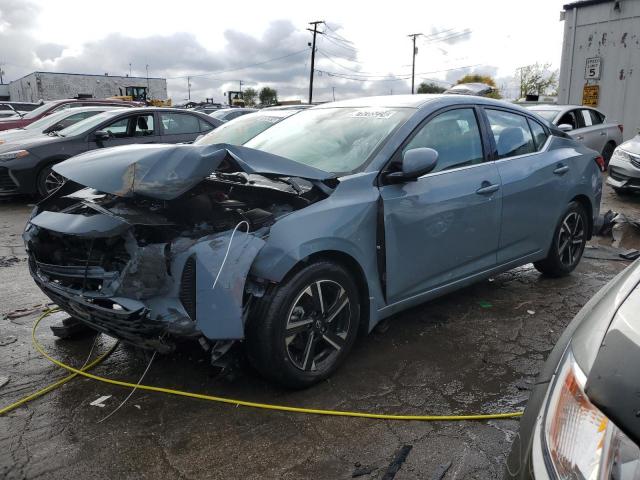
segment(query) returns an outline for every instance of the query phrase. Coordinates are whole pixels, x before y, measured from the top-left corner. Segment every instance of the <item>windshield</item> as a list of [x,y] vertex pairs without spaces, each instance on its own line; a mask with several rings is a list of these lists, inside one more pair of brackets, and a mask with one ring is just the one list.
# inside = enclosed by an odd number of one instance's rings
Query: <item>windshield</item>
[[45,103],[39,107],[29,112],[22,117],[26,119],[31,119],[36,117],[40,115],[41,114],[46,112],[52,108],[52,104],[50,103]]
[[[66,128],[59,131],[58,134],[61,136],[72,136],[83,133],[87,132],[106,120],[114,116],[114,111],[107,112],[103,112],[94,116],[88,118]],[[117,113],[119,109],[115,111]]]
[[539,115],[546,120],[550,122],[554,121],[553,120],[559,112],[556,110],[544,110],[532,109],[530,110]]
[[194,143],[197,144],[206,145],[220,143],[225,143],[233,145],[242,145],[262,132],[287,117],[298,112],[292,111],[283,112],[255,113],[242,116],[223,124],[199,140]]
[[349,173],[362,166],[391,133],[416,111],[415,109],[403,108],[366,107],[364,108],[324,108],[304,110],[295,115],[280,122],[247,142],[245,146],[281,156],[331,173]]
[[42,131],[50,126],[55,124],[59,121],[65,118],[65,116],[69,115],[69,112],[65,110],[65,111],[58,112],[44,117],[24,127],[24,129],[31,130],[38,130]]

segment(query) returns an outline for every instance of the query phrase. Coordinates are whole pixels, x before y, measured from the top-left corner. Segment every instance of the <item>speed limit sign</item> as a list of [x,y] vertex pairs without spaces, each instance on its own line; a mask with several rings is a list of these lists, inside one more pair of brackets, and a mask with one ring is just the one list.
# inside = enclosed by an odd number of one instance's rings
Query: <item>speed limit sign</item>
[[585,71],[585,79],[600,79],[601,67],[601,58],[599,57],[586,58]]

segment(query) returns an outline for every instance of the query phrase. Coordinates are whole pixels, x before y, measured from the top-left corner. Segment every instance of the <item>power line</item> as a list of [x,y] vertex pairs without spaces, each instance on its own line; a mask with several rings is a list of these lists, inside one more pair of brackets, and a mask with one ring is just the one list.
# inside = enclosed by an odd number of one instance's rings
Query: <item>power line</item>
[[[318,72],[329,76],[342,78],[350,80],[367,82],[365,81],[396,81],[407,80],[412,77],[412,73],[397,75],[390,74],[386,76],[382,75],[376,75],[372,76],[335,72],[323,70],[315,70]],[[451,71],[481,66],[483,64],[472,64],[474,65],[469,65],[454,67],[446,69],[424,72],[417,73],[414,75],[422,77],[426,75]],[[428,80],[449,83],[444,81],[427,79]],[[389,76],[393,78],[385,78]]]
[[288,58],[308,51],[305,49],[285,55],[260,62],[230,69],[208,72],[197,74],[192,74],[180,76],[172,77],[167,77],[168,80],[179,79],[184,79],[188,77],[194,78],[197,77],[204,77],[242,70],[244,69],[262,65],[283,59]]

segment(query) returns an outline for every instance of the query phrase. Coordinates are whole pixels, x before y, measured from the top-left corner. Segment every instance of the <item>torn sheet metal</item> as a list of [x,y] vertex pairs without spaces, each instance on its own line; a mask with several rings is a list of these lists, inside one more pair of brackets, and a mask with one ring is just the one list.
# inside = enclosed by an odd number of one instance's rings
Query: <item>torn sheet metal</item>
[[[197,244],[191,249],[195,253],[196,267],[196,305],[197,325],[200,331],[207,337],[211,339],[240,339],[244,337],[243,312],[243,300],[246,277],[251,266],[256,256],[265,243],[264,239],[237,231],[233,238],[227,259],[220,271],[227,248],[231,239],[231,232],[226,232],[209,241]],[[212,288],[219,271],[220,273],[216,286]]]
[[332,178],[336,175],[278,156],[249,148],[224,144],[204,145],[169,145],[144,144],[91,151],[57,164],[53,168],[57,173],[79,184],[122,197],[131,197],[136,194],[161,200],[172,200],[185,193],[216,171],[244,172],[268,175],[298,177],[313,180],[323,180]]

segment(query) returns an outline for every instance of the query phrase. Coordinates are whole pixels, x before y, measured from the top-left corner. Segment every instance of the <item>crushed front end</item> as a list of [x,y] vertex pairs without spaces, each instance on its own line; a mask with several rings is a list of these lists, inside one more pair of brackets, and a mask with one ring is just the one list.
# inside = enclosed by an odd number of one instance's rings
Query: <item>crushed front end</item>
[[29,258],[29,268],[36,283],[51,300],[70,315],[96,330],[136,345],[164,352],[172,350],[175,337],[203,337],[208,340],[221,341],[243,339],[244,324],[251,295],[260,291],[259,279],[253,281],[250,295],[247,279],[253,261],[268,237],[270,226],[282,216],[326,196],[309,181],[275,178],[243,172],[214,172],[184,193],[170,199],[152,198],[132,192],[126,195],[105,192],[69,181],[35,208],[23,235]]

